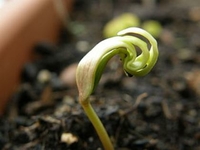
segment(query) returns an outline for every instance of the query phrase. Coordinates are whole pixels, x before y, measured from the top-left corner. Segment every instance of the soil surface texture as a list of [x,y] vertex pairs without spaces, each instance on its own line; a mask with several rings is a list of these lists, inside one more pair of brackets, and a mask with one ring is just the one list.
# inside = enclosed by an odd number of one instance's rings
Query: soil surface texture
[[138,16],[140,20],[140,27],[147,21],[154,20],[160,23],[162,27],[162,31],[157,38],[159,50],[159,59],[152,71],[146,77],[127,77],[124,73],[121,62],[118,57],[113,57],[108,63],[99,84],[95,90],[91,97],[91,103],[107,130],[113,144],[116,150],[200,150],[200,41],[200,0],[194,0],[95,0],[77,0],[74,5],[74,9],[68,20],[68,26],[61,33],[60,40],[57,46],[47,42],[38,43],[33,50],[35,59],[31,62],[26,63],[22,72],[21,83],[16,91],[11,97],[5,113],[0,119],[0,149],[5,150],[103,150],[101,143],[92,125],[87,117],[78,101],[78,93],[75,81],[75,72],[77,64],[84,55],[98,43],[104,39],[103,34],[104,26],[115,17],[128,12]]

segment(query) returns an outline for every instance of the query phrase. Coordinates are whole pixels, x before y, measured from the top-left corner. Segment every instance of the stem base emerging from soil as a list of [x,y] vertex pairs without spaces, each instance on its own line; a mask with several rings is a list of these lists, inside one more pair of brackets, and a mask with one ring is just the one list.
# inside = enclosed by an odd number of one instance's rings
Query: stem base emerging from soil
[[113,146],[107,132],[104,127],[102,123],[96,113],[92,107],[90,103],[86,104],[83,105],[81,104],[85,112],[89,119],[92,123],[102,143],[105,150],[114,150]]

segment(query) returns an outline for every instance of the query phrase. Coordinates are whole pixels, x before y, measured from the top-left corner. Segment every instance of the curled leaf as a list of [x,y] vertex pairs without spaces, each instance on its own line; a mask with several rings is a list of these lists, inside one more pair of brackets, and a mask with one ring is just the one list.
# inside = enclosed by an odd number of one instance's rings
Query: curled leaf
[[[120,31],[117,36],[110,38],[106,39],[99,43],[89,52],[85,56],[79,63],[77,69],[76,76],[76,80],[79,92],[79,97],[82,102],[88,103],[88,98],[91,94],[97,85],[101,77],[103,71],[108,61],[115,55],[119,55],[121,58],[125,72],[130,76],[134,75],[139,76],[143,76],[149,73],[155,64],[157,60],[158,56],[158,50],[156,41],[149,33],[142,29],[133,27]],[[137,50],[138,48],[142,52],[138,54]]]

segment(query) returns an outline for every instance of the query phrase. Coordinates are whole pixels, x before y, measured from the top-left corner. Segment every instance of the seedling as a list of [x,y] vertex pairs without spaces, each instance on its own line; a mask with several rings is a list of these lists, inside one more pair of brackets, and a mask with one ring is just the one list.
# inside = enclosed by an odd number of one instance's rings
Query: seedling
[[[101,77],[103,71],[108,61],[115,55],[119,55],[123,64],[124,71],[129,77],[134,75],[139,76],[143,76],[149,73],[155,64],[157,60],[158,56],[158,50],[156,41],[149,33],[142,29],[133,27],[132,28],[128,28],[119,32],[117,36],[110,38],[104,40],[98,44],[89,52],[83,58],[78,65],[76,75],[76,80],[79,93],[79,101],[88,117],[92,123],[102,143],[105,150],[113,150],[114,148],[106,131],[103,125],[90,103],[90,96],[94,90],[98,83]],[[138,54],[137,49],[141,50],[141,53]]]

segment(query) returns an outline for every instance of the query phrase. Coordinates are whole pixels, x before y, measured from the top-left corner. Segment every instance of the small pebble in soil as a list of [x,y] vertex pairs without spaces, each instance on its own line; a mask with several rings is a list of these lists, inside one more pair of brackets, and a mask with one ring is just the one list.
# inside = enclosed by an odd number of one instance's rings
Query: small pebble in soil
[[134,145],[139,146],[143,146],[147,144],[148,142],[149,144],[149,140],[145,139],[138,139],[140,140],[136,140],[134,143]]
[[63,83],[64,84],[67,86],[71,87],[75,87],[76,85],[76,81],[75,76],[76,78],[76,73],[77,63],[75,63],[70,65],[64,69],[63,70],[61,73],[59,79],[60,77],[60,79]]
[[78,141],[78,138],[74,135],[71,133],[62,133],[61,138],[61,142],[68,143],[66,144],[70,145]]
[[37,78],[37,80],[41,83],[45,83],[49,82],[51,78],[51,74],[50,71],[49,71],[45,69],[43,70],[42,70],[38,73]]
[[198,96],[200,96],[200,85],[199,87],[200,83],[200,71],[199,69],[195,69],[189,72],[185,73],[185,78],[189,87],[189,90],[191,90],[191,93],[196,94]]
[[189,11],[189,16],[192,21],[200,21],[200,7],[198,6],[194,7],[192,7]]
[[89,49],[90,46],[88,42],[86,41],[78,41],[76,45],[77,50],[79,50],[81,52],[87,52],[91,49]]

